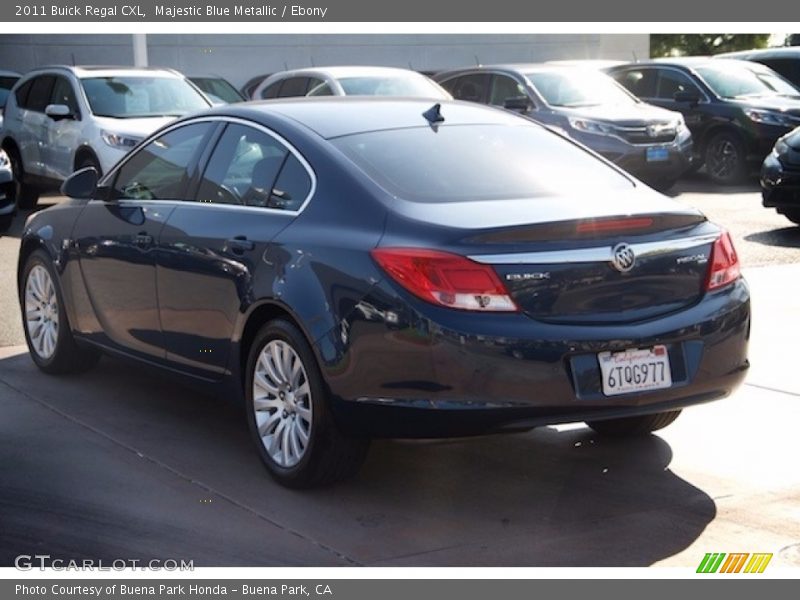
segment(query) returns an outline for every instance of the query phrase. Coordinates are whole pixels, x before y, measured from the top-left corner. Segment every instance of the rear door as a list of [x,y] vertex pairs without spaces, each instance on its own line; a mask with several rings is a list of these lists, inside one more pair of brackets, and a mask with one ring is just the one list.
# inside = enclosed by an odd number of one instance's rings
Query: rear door
[[[189,124],[170,130],[131,155],[114,174],[108,200],[90,200],[78,220],[73,235],[79,253],[81,270],[89,299],[100,327],[95,333],[102,337],[104,343],[137,355],[163,358],[164,352],[156,290],[156,242],[165,223],[177,204],[185,198],[197,159],[216,123],[203,122]],[[79,328],[86,333],[94,330],[93,319],[85,317]]]
[[49,104],[55,79],[53,75],[43,75],[33,78],[24,106],[20,111],[21,120],[19,124],[20,135],[18,141],[24,170],[26,174],[41,176],[46,176],[46,157],[48,142],[48,132],[47,128],[49,119],[44,113],[45,108]]
[[239,317],[253,299],[257,272],[263,286],[270,290],[273,276],[271,263],[266,259],[271,240],[294,219],[312,193],[314,177],[305,160],[270,131],[259,126],[230,122],[213,148],[209,150],[210,157],[191,201],[180,203],[169,217],[159,239],[157,278],[161,320],[168,359],[178,368],[194,375],[215,379],[221,377],[226,371],[234,329]]

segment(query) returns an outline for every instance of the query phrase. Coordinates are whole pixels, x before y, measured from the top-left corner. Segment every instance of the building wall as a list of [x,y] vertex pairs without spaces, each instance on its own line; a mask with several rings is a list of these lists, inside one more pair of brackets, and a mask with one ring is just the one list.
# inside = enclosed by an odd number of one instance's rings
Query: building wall
[[[480,63],[513,62],[533,62],[560,59],[607,59],[630,60],[649,57],[649,34],[545,34],[513,35],[509,34],[337,35],[308,34],[304,35],[193,35],[152,34],[147,36],[149,63],[154,66],[172,67],[189,74],[215,74],[225,76],[237,87],[255,75],[291,68],[340,64],[362,64],[409,67],[419,70],[437,70]],[[82,35],[0,35],[0,69],[23,71],[45,64],[133,64],[132,39],[130,35]]]

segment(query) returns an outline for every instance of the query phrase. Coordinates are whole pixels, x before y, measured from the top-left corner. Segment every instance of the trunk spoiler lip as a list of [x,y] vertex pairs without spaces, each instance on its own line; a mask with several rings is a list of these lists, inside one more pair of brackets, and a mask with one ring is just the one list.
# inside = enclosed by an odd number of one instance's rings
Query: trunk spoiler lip
[[[614,257],[613,253],[616,244],[612,245],[607,244],[592,247],[571,249],[512,253],[469,255],[469,259],[482,264],[503,265],[511,265],[524,264],[530,265],[551,264],[582,263],[599,263],[612,262]],[[721,232],[714,232],[676,239],[628,244],[637,258],[645,258],[680,251],[713,243],[719,238]]]

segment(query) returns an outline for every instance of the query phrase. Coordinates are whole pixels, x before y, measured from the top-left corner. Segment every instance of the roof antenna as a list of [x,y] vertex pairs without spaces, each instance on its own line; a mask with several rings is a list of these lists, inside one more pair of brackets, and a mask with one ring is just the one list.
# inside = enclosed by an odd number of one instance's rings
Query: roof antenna
[[474,59],[475,59],[476,66],[481,66],[480,60],[479,59],[477,55],[474,55]]
[[421,114],[428,121],[429,125],[433,128],[435,133],[438,129],[438,125],[446,120],[441,113],[441,104],[435,103],[431,108]]
[[75,58],[75,54],[73,53],[71,53],[72,66],[75,66],[76,64]]
[[632,62],[637,63],[639,63],[638,58],[635,50],[630,51],[632,52],[633,57],[634,61]]
[[315,66],[314,60],[312,55],[310,58],[310,62],[312,67],[316,67]]
[[288,65],[287,61],[284,60],[284,70],[288,71]]

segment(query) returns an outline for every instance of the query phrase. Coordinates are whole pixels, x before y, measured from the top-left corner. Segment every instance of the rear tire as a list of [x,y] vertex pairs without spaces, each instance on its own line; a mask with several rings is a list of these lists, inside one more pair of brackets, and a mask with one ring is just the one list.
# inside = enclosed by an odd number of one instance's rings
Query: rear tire
[[346,436],[336,425],[329,408],[329,399],[314,353],[302,333],[290,322],[279,318],[264,325],[255,337],[250,350],[245,375],[246,414],[251,435],[263,462],[274,478],[285,487],[306,488],[329,484],[348,478],[355,474],[365,459],[370,440]]
[[586,424],[599,434],[609,436],[620,437],[644,435],[663,428],[669,425],[677,419],[682,410],[671,411],[647,415],[614,419],[595,421],[587,421]]
[[709,141],[705,149],[705,160],[706,170],[710,178],[716,183],[722,185],[733,185],[741,182],[747,174],[746,169],[746,150],[744,145],[735,134],[728,132],[721,132],[714,135]]
[[21,209],[32,209],[37,205],[40,194],[40,190],[33,186],[24,182],[25,175],[21,159],[17,151],[14,149],[8,152],[15,183],[15,189],[14,194],[17,207]]
[[79,346],[74,339],[68,322],[58,281],[48,255],[42,250],[36,250],[27,258],[19,286],[20,302],[22,309],[23,327],[27,344],[34,363],[43,371],[50,374],[62,374],[82,372],[94,366],[100,357],[96,350]]

